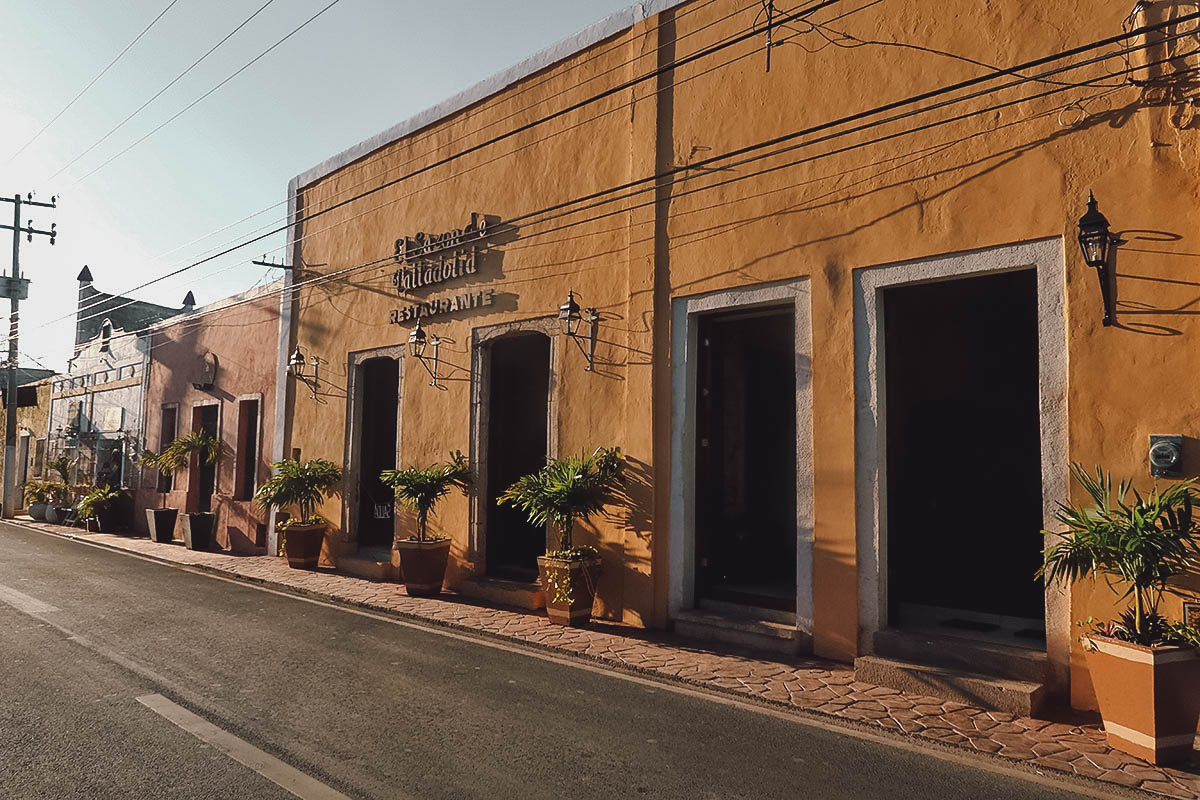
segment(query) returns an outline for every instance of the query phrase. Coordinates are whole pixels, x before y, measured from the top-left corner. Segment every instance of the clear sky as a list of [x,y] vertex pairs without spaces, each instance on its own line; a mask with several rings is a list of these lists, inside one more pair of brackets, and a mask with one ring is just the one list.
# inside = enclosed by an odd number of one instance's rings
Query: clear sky
[[[16,159],[9,159],[167,6],[171,0],[0,0],[0,54],[0,195],[35,191],[38,201],[60,194],[59,209],[28,209],[37,228],[56,222],[61,236],[52,248],[44,236],[21,242],[21,271],[32,280],[29,301],[22,303],[21,364],[64,369],[73,341],[73,323],[59,319],[75,311],[78,270],[89,264],[98,289],[116,294],[192,261],[220,245],[246,238],[256,228],[283,221],[287,182],[298,173],[626,6],[629,0],[340,0],[319,18],[171,124],[92,175],[95,168],[192,102],[325,6],[331,0],[274,0],[237,34],[112,136],[51,181],[52,177],[258,9],[268,0],[180,0],[73,106]],[[276,278],[278,272],[238,263],[265,254],[281,260],[283,239],[281,235],[134,293],[137,298],[177,306],[190,288],[201,305]],[[0,230],[0,269],[9,274],[10,232]],[[198,242],[201,237],[274,205],[271,210]],[[12,204],[0,204],[0,218],[11,225]],[[8,301],[0,301],[0,316],[7,317]]]

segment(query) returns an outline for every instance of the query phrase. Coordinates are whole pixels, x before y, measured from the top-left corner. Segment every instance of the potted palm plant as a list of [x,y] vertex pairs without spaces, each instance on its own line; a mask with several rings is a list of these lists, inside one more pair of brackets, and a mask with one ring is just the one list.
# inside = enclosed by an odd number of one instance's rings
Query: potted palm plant
[[324,499],[339,493],[342,474],[341,467],[326,459],[314,459],[307,462],[289,460],[273,464],[274,475],[259,488],[254,497],[266,512],[273,508],[279,511],[295,506],[297,514],[276,525],[282,536],[282,548],[291,568],[314,569],[318,564],[327,524],[325,520],[316,514],[316,506]]
[[72,494],[71,487],[64,481],[48,482],[48,501],[45,514],[45,520],[50,523],[57,524],[65,522],[72,511]]
[[[178,515],[178,509],[166,506],[167,491],[161,486],[156,484],[156,490],[160,497],[160,507],[156,509],[148,507],[145,511],[151,540],[158,543],[170,543],[174,541],[174,530]],[[169,464],[161,462],[160,455],[146,449],[138,459],[139,466],[157,470],[162,476],[169,476],[174,473]]]
[[1132,605],[1115,620],[1097,624],[1082,637],[1109,744],[1115,748],[1160,764],[1188,757],[1192,752],[1200,711],[1200,631],[1162,617],[1158,608],[1164,593],[1175,592],[1171,579],[1200,565],[1200,530],[1193,519],[1194,481],[1175,483],[1161,490],[1157,485],[1145,496],[1123,481],[1113,493],[1110,476],[1098,467],[1094,477],[1075,463],[1071,471],[1091,502],[1080,506],[1061,504],[1056,518],[1066,531],[1048,533],[1060,539],[1045,550],[1038,577],[1069,584],[1082,578],[1103,576],[1110,587]]
[[41,521],[45,520],[51,488],[51,482],[44,480],[30,480],[24,486],[24,497],[28,507],[27,512],[32,519]]
[[80,519],[95,519],[99,531],[107,533],[115,531],[115,505],[121,498],[121,492],[106,484],[102,487],[96,487],[87,494],[79,501],[78,510]]
[[396,540],[395,545],[399,555],[404,584],[409,594],[415,596],[430,596],[441,593],[451,540],[447,538],[429,538],[427,530],[428,517],[437,503],[454,488],[459,488],[465,495],[471,483],[470,469],[466,459],[461,452],[455,451],[449,462],[423,467],[411,467],[401,470],[386,470],[381,473],[381,481],[394,489],[396,501],[416,514],[417,532],[415,537]]
[[[196,454],[197,461],[206,464],[216,463],[221,451],[221,444],[219,439],[202,430],[187,434],[172,441],[152,462],[160,471],[173,474],[188,466],[193,454]],[[212,512],[184,512],[182,526],[185,545],[192,550],[211,550],[214,538],[215,516]],[[156,541],[162,541],[155,536]]]
[[600,568],[599,552],[592,546],[574,546],[572,534],[575,522],[584,520],[618,498],[624,458],[619,449],[598,448],[591,456],[581,455],[562,459],[552,459],[538,472],[522,477],[500,496],[498,504],[510,504],[526,513],[532,525],[550,525],[559,535],[559,549],[538,558],[540,581],[546,596],[547,613],[551,622],[562,625],[583,625],[590,620]]

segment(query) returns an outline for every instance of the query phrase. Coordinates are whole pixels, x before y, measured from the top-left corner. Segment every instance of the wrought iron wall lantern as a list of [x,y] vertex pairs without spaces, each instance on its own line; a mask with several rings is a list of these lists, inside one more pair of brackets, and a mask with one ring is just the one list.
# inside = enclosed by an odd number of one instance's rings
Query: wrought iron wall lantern
[[1087,210],[1078,223],[1079,230],[1078,239],[1085,262],[1088,266],[1096,268],[1100,284],[1104,313],[1102,324],[1110,327],[1114,321],[1114,303],[1112,293],[1113,274],[1111,264],[1112,255],[1115,249],[1123,240],[1111,234],[1108,220],[1098,209],[1097,200],[1090,191]]
[[[573,339],[584,355],[588,364],[585,371],[594,371],[595,353],[600,317],[595,307],[589,307],[581,310],[575,299],[573,290],[569,290],[567,301],[559,307],[559,318],[562,324],[563,333]],[[588,346],[586,350],[579,340],[579,331],[582,321],[589,324],[588,341]]]
[[298,344],[289,360],[288,371],[294,378],[308,387],[310,391],[310,398],[316,399],[319,387],[319,358],[313,354],[309,360],[307,366],[311,366],[311,374],[305,374],[306,360],[301,349]]
[[[438,382],[438,374],[440,338],[436,334],[429,336],[424,329],[420,317],[418,317],[416,326],[410,334],[408,341],[408,352],[410,356],[417,359],[431,376],[430,387],[441,388]],[[426,352],[431,347],[433,356],[427,356]]]

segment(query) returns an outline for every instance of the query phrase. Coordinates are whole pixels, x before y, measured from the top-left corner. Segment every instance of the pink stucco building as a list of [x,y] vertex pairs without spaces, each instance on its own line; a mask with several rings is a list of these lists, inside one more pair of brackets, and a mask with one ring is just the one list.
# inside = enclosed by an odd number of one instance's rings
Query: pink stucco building
[[157,453],[178,436],[203,429],[221,439],[221,454],[213,466],[194,463],[171,477],[148,470],[137,493],[135,527],[142,532],[148,528],[144,509],[165,506],[179,509],[180,513],[210,511],[216,514],[215,538],[220,547],[240,553],[265,552],[267,541],[267,517],[252,500],[256,488],[270,476],[279,331],[279,285],[272,285],[256,291],[232,297],[150,327],[145,397],[145,448]]

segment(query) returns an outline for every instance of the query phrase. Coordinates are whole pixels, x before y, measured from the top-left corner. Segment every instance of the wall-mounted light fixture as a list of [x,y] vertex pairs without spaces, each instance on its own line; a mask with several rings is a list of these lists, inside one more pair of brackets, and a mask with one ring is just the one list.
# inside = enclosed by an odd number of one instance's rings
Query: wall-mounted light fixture
[[306,361],[301,349],[298,345],[289,359],[288,371],[291,375],[310,389],[310,395],[312,399],[316,399],[319,386],[319,358],[313,354],[308,364],[311,368],[311,374],[305,374]]
[[[430,386],[440,388],[438,381],[438,373],[440,340],[437,335],[427,336],[422,324],[420,317],[418,317],[416,326],[410,334],[408,341],[408,351],[410,356],[416,358],[424,367],[431,377]],[[432,347],[432,356],[426,356],[428,347]]]
[[[583,353],[588,363],[585,371],[594,371],[594,358],[600,317],[596,309],[592,307],[581,309],[575,300],[573,290],[569,290],[567,301],[559,307],[559,316],[564,334],[572,338]],[[579,330],[581,322],[587,322],[589,326],[588,339],[589,343],[586,351],[579,339]]]
[[1114,311],[1112,293],[1111,257],[1114,247],[1122,241],[1111,234],[1108,220],[1098,209],[1098,205],[1093,193],[1089,193],[1088,209],[1078,222],[1079,231],[1078,239],[1086,265],[1096,269],[1100,283],[1104,313],[1102,324],[1107,327],[1113,325]]

